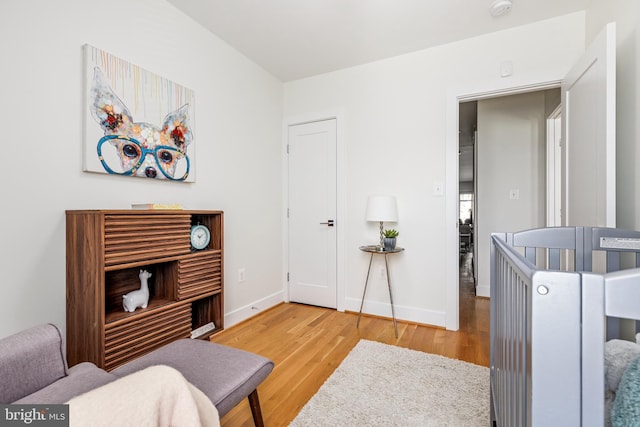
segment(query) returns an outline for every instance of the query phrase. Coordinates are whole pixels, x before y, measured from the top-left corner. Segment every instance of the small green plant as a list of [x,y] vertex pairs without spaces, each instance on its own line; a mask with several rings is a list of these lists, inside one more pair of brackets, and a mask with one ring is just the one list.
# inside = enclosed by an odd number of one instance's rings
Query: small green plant
[[396,238],[399,234],[399,232],[394,229],[386,229],[388,230],[384,230],[383,233],[384,237],[389,238]]

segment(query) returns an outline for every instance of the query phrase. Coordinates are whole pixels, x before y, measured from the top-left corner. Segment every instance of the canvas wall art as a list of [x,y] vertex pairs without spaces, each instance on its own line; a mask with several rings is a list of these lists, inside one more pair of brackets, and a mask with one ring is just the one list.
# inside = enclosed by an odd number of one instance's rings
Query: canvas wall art
[[180,182],[195,182],[195,172],[194,92],[185,87],[90,45],[84,45],[85,74],[84,171]]

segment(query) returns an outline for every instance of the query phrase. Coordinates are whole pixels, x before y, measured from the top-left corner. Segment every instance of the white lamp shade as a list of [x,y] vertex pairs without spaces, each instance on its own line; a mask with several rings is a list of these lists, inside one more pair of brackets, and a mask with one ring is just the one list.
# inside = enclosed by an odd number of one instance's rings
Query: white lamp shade
[[395,196],[369,196],[367,204],[366,219],[367,221],[386,222],[398,222],[398,217],[396,200]]

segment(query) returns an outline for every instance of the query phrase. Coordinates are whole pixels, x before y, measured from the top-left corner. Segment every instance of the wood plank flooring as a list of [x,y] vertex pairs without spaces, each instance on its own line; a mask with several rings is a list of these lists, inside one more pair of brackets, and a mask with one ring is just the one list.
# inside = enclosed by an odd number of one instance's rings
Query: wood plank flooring
[[[362,316],[359,329],[356,328],[357,313],[343,313],[329,309],[292,303],[283,303],[213,337],[211,341],[260,354],[274,361],[275,367],[272,373],[258,389],[264,420],[267,427],[287,426],[337,367],[360,339],[371,340],[458,359],[485,366],[489,366],[489,300],[475,297],[470,272],[470,260],[464,257],[461,262],[460,331],[452,332],[441,328],[398,322],[398,339],[394,335],[392,320],[368,316]],[[220,420],[223,427],[254,426],[247,399]]]

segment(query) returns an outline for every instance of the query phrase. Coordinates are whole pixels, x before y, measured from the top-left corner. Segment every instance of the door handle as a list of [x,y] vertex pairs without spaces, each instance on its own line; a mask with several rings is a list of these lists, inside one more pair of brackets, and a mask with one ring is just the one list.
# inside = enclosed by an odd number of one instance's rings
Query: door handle
[[319,223],[322,225],[326,225],[330,227],[333,227],[334,225],[334,220],[328,220],[328,222],[323,222]]

